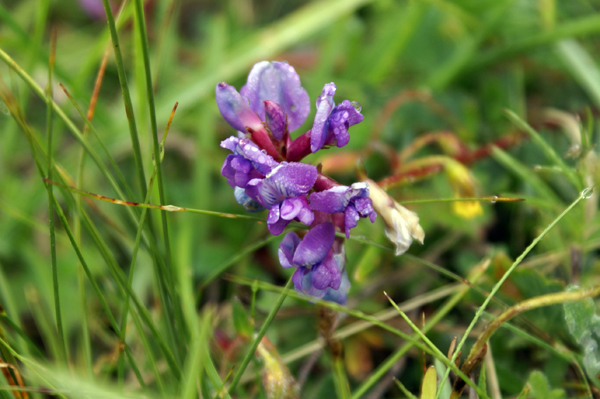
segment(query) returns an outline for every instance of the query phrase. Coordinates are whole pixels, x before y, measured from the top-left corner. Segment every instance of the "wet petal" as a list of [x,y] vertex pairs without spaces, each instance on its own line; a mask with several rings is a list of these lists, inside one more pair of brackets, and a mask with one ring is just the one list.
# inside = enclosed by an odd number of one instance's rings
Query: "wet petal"
[[263,175],[267,174],[275,167],[280,164],[271,157],[271,156],[265,153],[265,151],[260,149],[255,143],[248,139],[232,136],[221,142],[220,146],[231,151],[236,155],[238,155],[250,161],[255,168]]
[[279,205],[275,205],[270,208],[267,219],[267,223],[269,224],[273,224],[277,222],[280,218],[280,209]]
[[317,100],[317,110],[311,132],[311,151],[314,153],[323,147],[327,138],[328,129],[327,122],[330,114],[335,105],[333,99],[336,90],[336,86],[333,82],[331,83],[325,84],[322,93]]
[[308,232],[298,246],[293,259],[295,264],[303,266],[315,265],[323,260],[331,248],[335,238],[335,228],[331,222],[325,222],[314,227]]
[[238,93],[236,89],[224,82],[222,82],[216,85],[216,99],[219,110],[224,118],[231,126],[240,131],[245,132],[247,126],[256,129],[261,126],[261,121],[254,111],[251,109],[247,99]]
[[361,122],[364,118],[362,114],[356,109],[349,100],[344,100],[343,102],[334,108],[328,119],[328,137],[326,141],[327,144],[335,144],[339,147],[345,146],[349,141],[349,136],[348,129],[349,127]]
[[264,101],[265,109],[265,121],[267,126],[273,135],[276,140],[282,140],[285,130],[286,116],[281,106],[271,101],[266,100]]
[[309,97],[306,91],[300,84],[300,79],[294,68],[285,62],[273,62],[263,61],[254,65],[248,77],[247,84],[240,90],[241,94],[250,100],[250,107],[259,115],[261,119],[265,120],[265,106],[264,101],[268,100],[280,105],[287,116],[288,126],[290,131],[295,130],[303,124],[310,110],[310,102]]
[[316,181],[318,174],[316,166],[300,163],[282,163],[274,169],[266,178],[260,190],[260,194],[264,202],[269,206],[282,201],[287,198],[306,195],[313,186]]
[[311,270],[311,281],[313,286],[318,289],[322,290],[328,288],[333,278],[333,276],[329,268],[323,262],[314,266]]
[[279,246],[278,254],[281,265],[285,268],[293,267],[293,255],[297,247],[300,242],[300,240],[296,233],[292,232],[288,232],[284,237]]
[[337,186],[327,190],[319,192],[311,193],[309,197],[310,209],[328,213],[334,213],[343,212],[349,202],[349,200],[346,195],[349,189],[347,186]]

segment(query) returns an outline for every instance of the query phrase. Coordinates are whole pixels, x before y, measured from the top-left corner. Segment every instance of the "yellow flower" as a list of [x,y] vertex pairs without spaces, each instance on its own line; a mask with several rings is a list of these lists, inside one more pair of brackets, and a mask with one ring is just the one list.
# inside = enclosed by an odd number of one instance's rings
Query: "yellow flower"
[[[464,165],[457,161],[452,160],[445,163],[445,169],[456,198],[472,198],[477,196],[477,183],[474,177],[468,169]],[[456,214],[466,219],[470,219],[482,214],[483,212],[479,201],[458,201],[453,203],[453,209]]]

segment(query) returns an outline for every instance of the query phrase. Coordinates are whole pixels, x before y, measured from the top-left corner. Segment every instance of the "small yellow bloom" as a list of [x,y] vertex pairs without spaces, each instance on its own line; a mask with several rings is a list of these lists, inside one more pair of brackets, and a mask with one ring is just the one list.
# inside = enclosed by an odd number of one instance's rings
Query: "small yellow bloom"
[[[467,167],[457,161],[452,160],[445,163],[445,169],[456,198],[472,198],[477,196],[477,182]],[[479,201],[458,201],[453,203],[453,209],[456,214],[466,219],[470,219],[482,214],[483,212]]]
[[414,239],[418,240],[422,245],[425,234],[423,229],[419,224],[419,218],[416,213],[409,210],[397,202],[372,180],[367,180],[369,187],[369,197],[372,201],[373,207],[377,213],[384,221],[387,227],[385,232],[387,236],[396,246],[396,256],[400,255],[407,251]]

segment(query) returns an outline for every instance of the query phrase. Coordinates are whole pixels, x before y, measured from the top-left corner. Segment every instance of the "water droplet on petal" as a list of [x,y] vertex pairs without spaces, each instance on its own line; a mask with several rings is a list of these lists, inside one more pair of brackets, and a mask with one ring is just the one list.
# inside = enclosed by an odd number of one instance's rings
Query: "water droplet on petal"
[[498,197],[496,196],[492,196],[490,201],[493,205],[494,204],[497,202]]
[[351,101],[351,105],[355,108],[357,112],[361,112],[362,108],[361,104],[359,102],[355,101]]
[[585,199],[589,199],[593,194],[593,187],[587,187],[589,188],[585,188],[581,193],[581,196]]

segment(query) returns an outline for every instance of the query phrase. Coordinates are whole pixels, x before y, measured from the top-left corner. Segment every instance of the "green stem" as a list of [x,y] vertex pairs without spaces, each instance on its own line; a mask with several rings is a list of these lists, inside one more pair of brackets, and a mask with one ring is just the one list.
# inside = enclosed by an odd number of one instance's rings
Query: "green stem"
[[[67,364],[68,360],[60,301],[60,294],[56,253],[56,244],[54,214],[54,200],[53,185],[45,183],[49,200],[48,205],[51,259],[53,288],[54,304],[59,343],[59,351],[62,363]],[[53,95],[52,84],[53,72],[55,60],[55,43],[56,39],[55,32],[53,32],[51,43],[51,48],[49,60],[48,77],[48,85],[46,91],[46,102],[47,106],[46,119],[47,151],[47,178],[51,180],[52,178],[53,163],[52,156],[53,152],[52,145],[52,128],[53,118],[52,101]]]
[[265,320],[243,360],[241,364],[237,369],[230,386],[228,390],[228,394],[232,394],[239,382],[250,360],[255,356],[255,352],[262,339],[275,316],[288,294],[289,287],[291,286],[292,282],[291,277],[288,281],[275,305],[270,312]]
[[[452,357],[451,362],[454,363],[464,344],[470,332],[474,327],[476,323],[502,285],[514,270],[537,244],[542,240],[551,229],[585,197],[581,195],[552,222],[546,228],[523,252],[515,261],[493,288],[490,293],[486,298],[483,304],[478,308],[475,316],[465,332],[461,340],[457,346]],[[438,398],[449,375],[450,371],[447,369],[440,383],[438,394]]]
[[[528,299],[517,304],[507,309],[499,316],[492,321],[478,338],[471,350],[468,357],[465,361],[462,370],[466,374],[471,374],[474,370],[483,360],[487,347],[487,343],[491,337],[504,323],[523,312],[542,307],[558,304],[578,301],[583,299],[596,297],[600,295],[600,286],[590,290],[574,292],[562,292],[543,295]],[[465,385],[457,387],[455,382],[455,388],[452,393],[451,399],[455,399],[459,398]]]
[[[164,189],[161,162],[157,161],[160,157],[160,149],[158,139],[158,135],[152,77],[151,73],[148,40],[146,32],[145,18],[142,0],[135,0],[135,10],[138,22],[139,32],[142,42],[142,50],[144,63],[148,104],[149,105],[155,163],[159,195],[160,205],[166,204]],[[172,260],[167,217],[165,213],[161,213],[163,236],[166,254],[167,273],[168,281],[170,282],[172,295],[171,299],[173,309],[178,326],[183,331],[185,340],[178,339],[179,349],[183,354],[184,345],[187,340],[188,336],[185,323],[183,321],[182,311],[175,286],[175,280],[172,265]]]
[[125,109],[128,121],[131,140],[132,141],[133,153],[140,186],[142,194],[142,198],[146,196],[146,180],[143,165],[140,146],[133,108],[120,48],[119,40],[114,18],[109,0],[102,0],[104,6],[113,46],[118,75],[124,102]]
[[[380,380],[389,369],[401,358],[407,353],[409,349],[413,346],[411,342],[407,342],[394,353],[370,375],[366,381],[354,392],[352,399],[357,399],[363,396],[376,382]],[[451,311],[462,298],[469,292],[470,286],[468,285],[463,287],[444,303],[440,309],[431,317],[430,316],[422,330],[425,334],[430,330]],[[486,262],[481,266],[473,269],[470,275],[467,280],[474,285],[484,273],[490,262]]]

